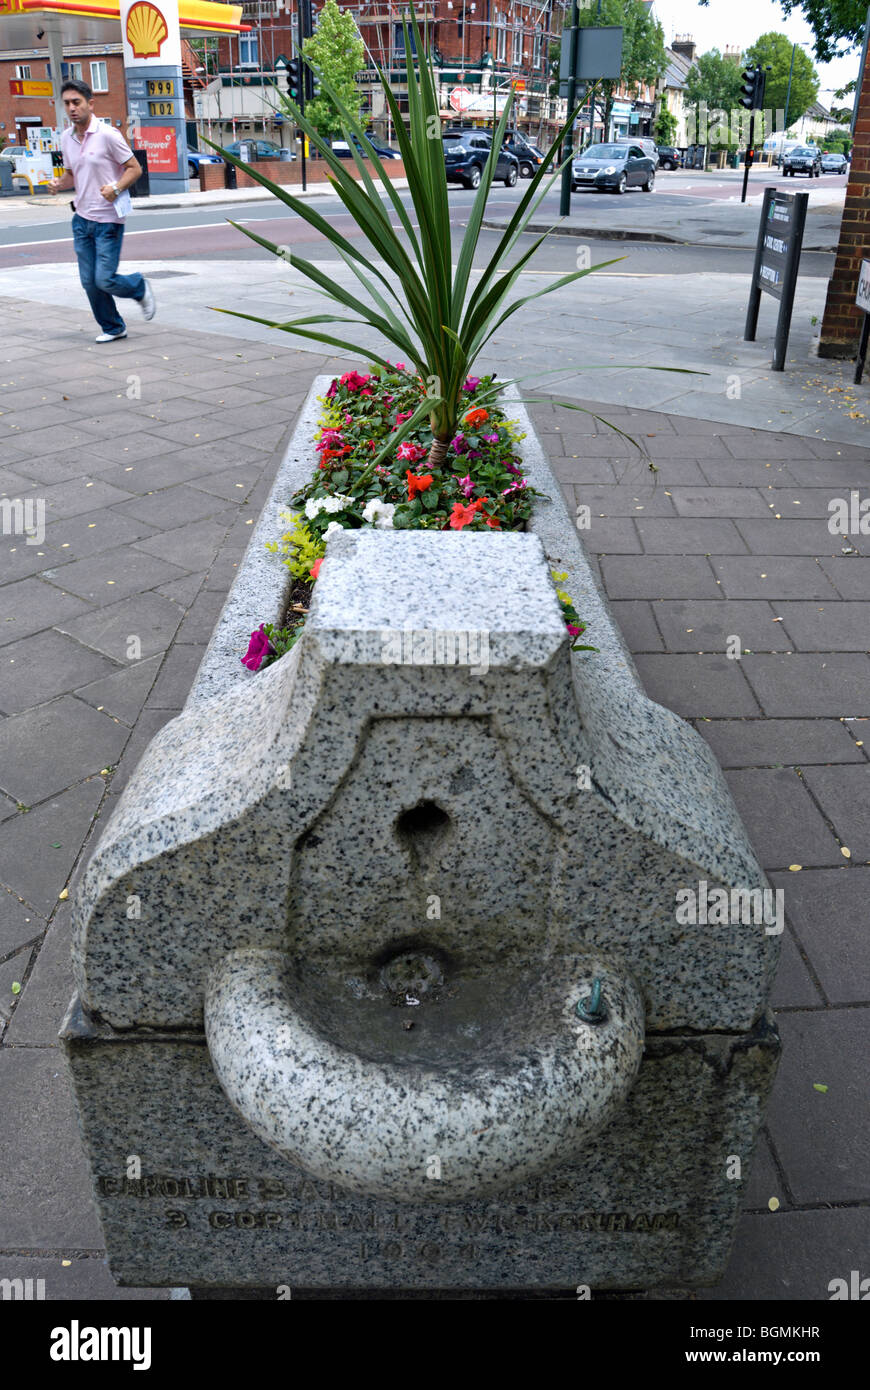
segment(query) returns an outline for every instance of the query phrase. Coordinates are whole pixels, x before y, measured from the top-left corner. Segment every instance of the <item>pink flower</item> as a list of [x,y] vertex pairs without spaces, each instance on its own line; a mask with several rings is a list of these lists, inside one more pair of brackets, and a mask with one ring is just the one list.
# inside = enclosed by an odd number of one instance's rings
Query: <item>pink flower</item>
[[397,448],[397,459],[414,463],[426,457],[426,449],[411,441],[406,440]]
[[411,417],[414,412],[409,411],[405,412],[398,412],[396,418],[396,428],[400,427],[403,422]]
[[263,623],[259,628],[251,633],[248,649],[245,655],[240,660],[249,670],[256,672],[260,667],[265,657],[272,649]]
[[336,448],[341,448],[343,444],[340,431],[336,429],[323,429],[320,439],[316,445],[317,452]]
[[472,393],[476,390],[480,383],[480,378],[468,375],[463,385],[463,390],[468,393]]
[[499,438],[498,434],[490,434],[482,436],[484,442],[491,443],[499,443]]
[[472,495],[475,487],[475,484],[469,475],[467,475],[463,478],[458,480],[460,488],[467,500]]
[[345,426],[350,426],[353,422],[351,414],[345,411]]
[[569,633],[573,638],[579,637],[585,629],[585,625],[579,626],[570,623],[566,623],[566,626]]
[[326,393],[327,399],[332,399],[336,393],[338,384],[337,379],[333,379],[329,388]]
[[468,448],[464,435],[458,432],[450,442],[450,448],[457,454],[462,454],[467,452]]
[[502,496],[508,496],[515,492],[521,491],[526,489],[527,485],[526,481],[521,479],[513,483],[503,490]]
[[340,384],[348,390],[352,392],[360,391],[370,379],[369,375],[362,376],[357,371],[352,371],[344,374],[340,378]]

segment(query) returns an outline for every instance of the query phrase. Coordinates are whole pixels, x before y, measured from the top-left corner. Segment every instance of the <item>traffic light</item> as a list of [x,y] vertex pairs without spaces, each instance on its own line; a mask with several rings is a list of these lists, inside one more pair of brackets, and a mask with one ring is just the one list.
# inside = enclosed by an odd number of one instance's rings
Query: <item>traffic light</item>
[[756,98],[758,84],[759,70],[754,68],[747,68],[742,72],[741,99],[741,105],[748,110],[757,109],[758,105]]
[[305,91],[305,96],[306,102],[312,102],[320,95],[320,85],[317,76],[310,67],[306,67],[304,75]]
[[302,93],[302,60],[296,56],[287,61],[287,94],[292,101],[298,104]]

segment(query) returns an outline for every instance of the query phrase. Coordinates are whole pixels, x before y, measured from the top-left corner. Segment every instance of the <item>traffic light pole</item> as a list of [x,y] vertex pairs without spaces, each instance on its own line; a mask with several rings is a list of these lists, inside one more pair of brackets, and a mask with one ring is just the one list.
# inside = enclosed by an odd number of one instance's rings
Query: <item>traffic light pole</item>
[[[562,172],[560,211],[562,217],[570,214],[572,180],[573,174],[574,123],[572,123],[560,153],[563,160],[567,158],[567,162]],[[579,7],[578,0],[573,0],[572,6],[570,40],[570,65],[568,77],[567,105],[569,113],[574,110],[576,99],[576,76],[579,21]]]
[[745,203],[747,194],[747,190],[750,167],[753,160],[754,146],[754,135],[755,111],[750,112],[750,120],[747,150],[744,165],[744,172],[741,196],[741,203]]
[[[313,22],[311,0],[299,0],[299,53],[302,54],[302,45],[305,39],[310,38],[313,33]],[[298,104],[301,114],[305,115],[306,97],[310,80],[310,71],[300,56],[300,71]],[[307,138],[303,130],[302,140],[301,163],[301,181],[303,193],[307,188],[307,171],[306,160]]]

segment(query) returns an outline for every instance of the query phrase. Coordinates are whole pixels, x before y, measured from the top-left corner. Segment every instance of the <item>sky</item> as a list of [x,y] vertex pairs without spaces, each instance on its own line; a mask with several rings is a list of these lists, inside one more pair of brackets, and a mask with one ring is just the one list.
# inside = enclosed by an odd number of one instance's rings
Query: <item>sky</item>
[[[797,10],[787,17],[776,0],[710,0],[709,6],[701,7],[696,0],[654,0],[654,10],[665,32],[666,44],[678,35],[692,34],[701,53],[715,47],[722,50],[727,46],[746,48],[763,33],[774,31],[783,33],[793,42],[803,43],[812,59],[812,30]],[[834,101],[833,92],[857,76],[860,54],[860,49],[823,66],[813,59],[820,78],[819,100],[826,108]],[[844,104],[850,104],[848,97]]]

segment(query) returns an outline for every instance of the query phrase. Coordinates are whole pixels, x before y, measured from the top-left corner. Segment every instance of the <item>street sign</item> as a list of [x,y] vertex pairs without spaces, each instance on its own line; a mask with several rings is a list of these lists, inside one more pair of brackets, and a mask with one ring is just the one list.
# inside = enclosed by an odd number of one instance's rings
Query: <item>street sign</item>
[[[580,27],[577,32],[577,58],[574,76],[577,81],[593,81],[619,78],[622,67],[623,27],[619,26],[588,27]],[[560,55],[560,97],[567,98],[570,73],[571,30],[567,29],[563,31]]]
[[808,193],[786,193],[769,185],[765,190],[758,236],[744,336],[745,340],[755,341],[762,292],[769,294],[779,301],[772,370],[783,371],[784,367],[808,201]]
[[452,109],[458,112],[464,111],[472,100],[473,94],[470,89],[463,87],[454,87],[450,93],[448,100]]
[[855,384],[861,384],[870,334],[870,260],[864,259],[861,263],[855,302],[858,308],[863,311],[864,317],[856,362],[855,374],[853,379]]

